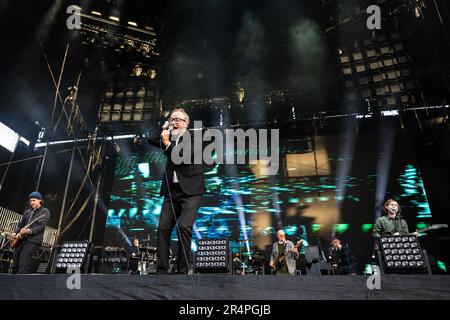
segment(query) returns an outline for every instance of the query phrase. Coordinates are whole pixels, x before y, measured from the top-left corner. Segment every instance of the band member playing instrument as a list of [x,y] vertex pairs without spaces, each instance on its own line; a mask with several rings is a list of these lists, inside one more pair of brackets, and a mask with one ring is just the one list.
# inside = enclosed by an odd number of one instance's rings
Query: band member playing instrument
[[30,208],[25,211],[17,228],[13,236],[12,243],[19,241],[20,243],[15,249],[13,260],[13,268],[12,272],[15,273],[26,274],[31,272],[32,258],[33,254],[35,254],[39,246],[42,244],[45,228],[50,217],[50,211],[41,204],[43,204],[42,195],[36,191],[29,194],[29,202]]
[[[376,239],[382,235],[400,235],[409,234],[408,226],[406,221],[402,218],[401,213],[401,209],[398,203],[392,199],[388,199],[385,203],[383,208],[387,215],[378,218],[374,226],[373,231],[373,235]],[[418,233],[416,232],[412,234],[418,235]]]
[[355,259],[348,245],[342,245],[340,239],[332,239],[331,246],[329,251],[329,255],[331,262],[334,274],[338,275],[345,275],[347,274],[356,275],[357,271],[357,264]]
[[[296,261],[299,257],[298,246],[294,246],[292,242],[286,239],[285,232],[282,230],[278,230],[277,235],[278,241],[273,244],[272,251],[270,258],[270,266],[272,269],[272,273],[278,275],[295,275],[296,267]],[[298,244],[302,244],[301,240]]]
[[[184,163],[176,164],[172,161],[171,152],[182,139],[191,133],[187,130],[189,123],[189,117],[184,109],[174,109],[170,115],[170,119],[164,123],[160,136],[152,134],[149,139],[149,143],[162,148],[167,156],[167,163],[160,193],[164,196],[164,200],[161,212],[157,233],[157,243],[158,257],[157,274],[167,274],[169,269],[169,258],[171,235],[173,229],[178,222],[178,273],[183,274],[188,273],[191,252],[192,230],[196,214],[199,207],[202,194],[205,192],[205,184],[202,164],[194,164],[193,159],[194,147],[191,148],[191,162],[188,164]],[[190,142],[194,142],[193,137]]]

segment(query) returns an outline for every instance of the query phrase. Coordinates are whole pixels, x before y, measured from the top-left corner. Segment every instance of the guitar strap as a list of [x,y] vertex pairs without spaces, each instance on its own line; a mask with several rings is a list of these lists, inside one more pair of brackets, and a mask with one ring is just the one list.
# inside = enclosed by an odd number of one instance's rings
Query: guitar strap
[[32,226],[34,223],[39,221],[44,218],[45,218],[45,213],[41,215],[36,218],[27,224],[28,228]]
[[30,209],[31,213],[27,222],[28,225],[32,220],[37,210],[38,209]]

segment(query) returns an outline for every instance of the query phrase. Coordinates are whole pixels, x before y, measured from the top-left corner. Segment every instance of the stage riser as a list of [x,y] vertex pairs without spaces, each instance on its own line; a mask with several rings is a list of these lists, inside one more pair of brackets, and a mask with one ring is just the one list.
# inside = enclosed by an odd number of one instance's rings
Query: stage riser
[[[81,289],[68,290],[67,285],[68,275],[56,275],[0,275],[0,282],[2,286],[0,293],[0,299],[56,299],[60,300],[73,299],[88,300],[135,299],[158,300],[196,299],[197,293],[200,300],[240,300],[257,299],[264,300],[283,299],[328,300],[357,299],[450,299],[450,276],[408,275],[381,275],[381,290],[369,290],[366,284],[368,277],[364,276],[247,276],[221,275],[196,275],[192,276],[178,275],[165,276],[151,275],[146,276],[130,275],[81,275],[80,285]],[[193,279],[196,286],[196,293],[193,286]]]

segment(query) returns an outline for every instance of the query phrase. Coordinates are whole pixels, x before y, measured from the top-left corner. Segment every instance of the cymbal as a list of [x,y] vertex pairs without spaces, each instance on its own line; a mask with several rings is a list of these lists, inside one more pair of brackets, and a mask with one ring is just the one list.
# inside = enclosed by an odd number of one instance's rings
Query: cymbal
[[139,248],[143,250],[157,250],[157,248],[153,246],[140,246]]
[[253,259],[260,260],[265,260],[265,256],[260,254],[256,254],[252,256]]

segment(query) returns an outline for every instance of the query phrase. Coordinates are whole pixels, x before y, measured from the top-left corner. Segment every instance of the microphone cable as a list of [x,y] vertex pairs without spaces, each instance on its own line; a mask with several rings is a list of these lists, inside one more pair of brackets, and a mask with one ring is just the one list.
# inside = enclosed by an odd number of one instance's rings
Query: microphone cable
[[[172,214],[175,221],[179,239],[181,243],[183,250],[183,255],[185,260],[188,267],[188,275],[189,273],[189,261],[186,250],[184,250],[185,244],[184,242],[183,244],[183,237],[181,237],[180,227],[179,226],[172,198],[172,193],[171,193],[169,181],[167,173],[167,163],[164,169],[164,174],[168,192],[170,202],[172,211]],[[195,282],[193,272],[190,276],[194,290],[196,298],[196,300],[199,300],[198,291]],[[163,150],[162,141],[161,135],[159,141],[160,142],[160,146],[161,150]],[[169,244],[169,248],[170,248],[171,236],[170,234]],[[191,251],[191,247],[189,243],[189,246],[188,250]]]

